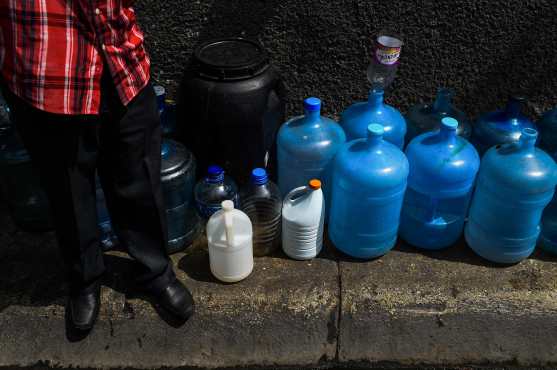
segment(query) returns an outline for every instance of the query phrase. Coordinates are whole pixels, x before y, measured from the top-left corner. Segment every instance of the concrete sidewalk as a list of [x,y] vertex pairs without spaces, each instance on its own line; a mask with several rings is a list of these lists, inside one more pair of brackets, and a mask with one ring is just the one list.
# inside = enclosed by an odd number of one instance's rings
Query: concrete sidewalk
[[43,366],[93,368],[186,368],[302,366],[312,367],[355,366],[362,368],[421,366],[496,366],[557,367],[557,258],[538,252],[533,258],[511,267],[492,266],[476,257],[463,243],[442,252],[422,253],[401,245],[384,257],[373,261],[355,261],[334,252],[329,244],[320,258],[305,262],[289,260],[283,254],[257,259],[254,273],[246,280],[236,284],[220,284],[210,275],[207,253],[201,241],[187,252],[172,256],[178,275],[191,289],[197,303],[195,316],[184,325],[160,316],[153,305],[132,291],[132,260],[121,253],[113,252],[105,256],[109,269],[103,289],[103,308],[95,330],[85,339],[65,331],[64,309],[66,286],[62,283],[61,264],[52,234],[30,234],[17,231],[5,211],[0,214],[0,339],[0,366],[32,367],[37,364]]

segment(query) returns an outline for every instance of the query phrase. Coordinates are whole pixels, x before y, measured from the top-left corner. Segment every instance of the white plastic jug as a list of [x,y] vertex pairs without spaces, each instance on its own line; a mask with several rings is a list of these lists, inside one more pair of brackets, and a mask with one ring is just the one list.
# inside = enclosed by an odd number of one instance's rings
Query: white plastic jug
[[252,239],[253,235],[252,224],[248,216],[240,210],[234,208],[234,203],[228,199],[222,202],[222,209],[212,215],[207,224],[207,235],[211,272],[218,279],[225,282],[236,282],[244,279],[252,272],[254,263],[253,258],[253,254]]
[[311,259],[317,256],[321,252],[323,241],[323,234],[325,214],[325,204],[320,180],[312,179],[307,186],[299,187],[287,194],[283,202],[282,219],[282,243],[284,252],[290,257],[294,259],[303,260]]

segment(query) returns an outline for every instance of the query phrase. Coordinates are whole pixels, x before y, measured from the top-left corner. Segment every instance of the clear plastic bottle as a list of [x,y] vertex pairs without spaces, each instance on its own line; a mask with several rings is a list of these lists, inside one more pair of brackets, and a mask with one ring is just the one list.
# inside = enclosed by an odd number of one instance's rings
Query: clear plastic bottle
[[400,56],[401,50],[403,43],[399,37],[392,34],[381,33],[377,36],[374,47],[372,58],[367,70],[368,79],[374,88],[385,89],[389,87],[395,78]]
[[159,116],[163,114],[165,107],[166,91],[164,87],[160,85],[154,85],[153,87],[156,97]]
[[240,194],[241,210],[249,216],[253,226],[253,251],[255,256],[264,256],[269,254],[276,250],[280,245],[281,224],[282,199],[279,189],[273,182],[269,181],[267,173],[264,168],[257,168],[252,171],[250,183],[241,190]]
[[221,203],[225,200],[230,200],[234,202],[235,207],[239,206],[239,202],[238,189],[236,183],[229,177],[225,175],[224,170],[219,166],[213,165],[208,168],[207,178],[201,180],[196,184],[194,192],[196,207],[200,216],[207,220],[217,211],[221,209]]

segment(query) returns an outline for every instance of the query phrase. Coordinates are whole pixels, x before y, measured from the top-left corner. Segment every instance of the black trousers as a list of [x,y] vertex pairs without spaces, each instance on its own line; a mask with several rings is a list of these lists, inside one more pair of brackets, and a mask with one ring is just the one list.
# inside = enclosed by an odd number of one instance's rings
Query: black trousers
[[95,171],[99,175],[114,228],[122,244],[138,263],[138,280],[148,289],[158,289],[169,283],[175,276],[166,253],[167,230],[160,178],[160,166],[161,128],[157,111],[155,94],[151,85],[146,86],[126,107],[122,105],[112,83],[103,78],[102,96],[104,111],[98,116],[81,116],[52,114],[34,108],[8,91],[4,93],[12,112],[17,129],[39,172],[53,212],[59,245],[69,271],[70,287],[74,289],[91,289],[105,271],[97,223],[95,188]]

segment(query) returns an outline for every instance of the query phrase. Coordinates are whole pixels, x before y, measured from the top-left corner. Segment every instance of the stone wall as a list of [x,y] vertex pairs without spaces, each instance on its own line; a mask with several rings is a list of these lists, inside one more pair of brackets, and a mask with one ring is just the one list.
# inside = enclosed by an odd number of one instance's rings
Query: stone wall
[[171,95],[179,81],[184,66],[195,45],[201,40],[223,36],[244,36],[258,39],[268,49],[276,66],[281,70],[289,90],[289,114],[300,110],[300,99],[312,94],[323,99],[325,112],[336,115],[355,100],[365,99],[369,87],[365,73],[372,45],[372,37],[379,29],[391,28],[403,35],[405,43],[398,77],[387,100],[403,111],[416,102],[431,100],[438,86],[446,85],[455,88],[457,105],[474,117],[480,112],[504,105],[506,97],[511,91],[521,92],[529,97],[528,112],[533,118],[557,104],[557,8],[552,0],[413,0],[304,0],[138,0],[136,6],[141,24],[147,35],[147,43],[152,56],[154,78],[169,87]]

